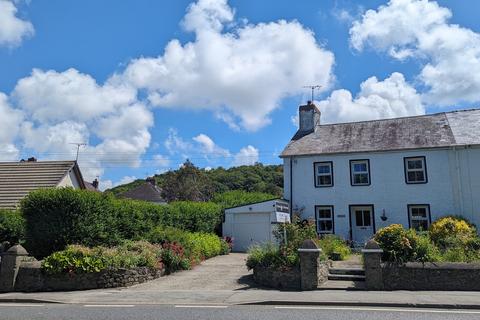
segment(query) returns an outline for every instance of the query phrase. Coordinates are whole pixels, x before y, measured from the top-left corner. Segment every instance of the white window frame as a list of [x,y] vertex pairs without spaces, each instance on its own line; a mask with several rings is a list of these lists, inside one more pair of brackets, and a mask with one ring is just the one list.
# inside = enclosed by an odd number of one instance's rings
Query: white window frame
[[[329,161],[326,161],[322,162],[316,162],[314,163],[315,179],[314,184],[315,182],[315,187],[333,187],[334,183],[333,166],[333,162]],[[319,177],[323,177],[321,176],[330,176],[331,182],[330,184],[320,184],[319,181]],[[319,173],[317,169],[321,166],[327,166],[331,169],[329,173]]]
[[[423,155],[418,157],[408,157],[404,158],[405,178],[406,183],[409,184],[424,184],[428,182],[427,172],[426,167],[426,159]],[[408,176],[409,172],[423,172],[424,179],[421,181],[410,181]],[[420,160],[422,164],[422,168],[417,168],[409,169],[408,166],[409,161],[418,161]]]
[[[315,206],[315,213],[317,230],[317,234],[334,234],[334,227],[335,229],[334,220],[334,207],[329,205],[317,205],[319,206]],[[332,226],[331,230],[320,230],[320,222],[323,221],[331,221],[331,226]],[[324,210],[326,209],[330,211],[330,218],[320,218],[319,212],[320,210]]]
[[[367,186],[371,184],[370,167],[370,161],[367,159],[361,159],[359,160],[350,160],[351,184],[353,186]],[[361,174],[366,174],[368,178],[368,182],[366,183],[355,183],[355,175],[359,175]],[[366,165],[366,171],[360,171],[356,172],[354,169],[355,164],[360,164],[363,163]]]
[[[408,208],[409,227],[418,231],[420,230],[418,229],[413,226],[413,222],[414,220],[419,221],[426,221],[427,225],[427,229],[422,231],[427,231],[430,226],[431,222],[431,218],[430,207],[428,204],[410,204],[409,203]],[[414,218],[412,214],[412,209],[425,209],[426,215],[425,217],[416,217]]]

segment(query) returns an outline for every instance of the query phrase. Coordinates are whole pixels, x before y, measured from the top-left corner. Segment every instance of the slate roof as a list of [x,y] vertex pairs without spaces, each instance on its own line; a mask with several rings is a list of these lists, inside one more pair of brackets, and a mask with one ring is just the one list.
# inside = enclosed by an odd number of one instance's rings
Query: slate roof
[[139,200],[158,203],[166,203],[166,201],[162,198],[161,193],[161,189],[157,186],[149,182],[146,182],[128,191],[122,193],[117,196],[121,198],[126,198],[135,200]]
[[358,122],[320,125],[315,131],[303,136],[297,132],[279,157],[341,153],[387,151],[396,150],[447,147],[465,145],[480,145],[480,109],[473,109],[418,116]]
[[79,168],[75,161],[39,161],[29,162],[0,162],[0,208],[12,209],[16,207],[23,198],[31,191],[41,188],[56,187],[69,172],[70,170],[74,170],[78,180],[81,184],[81,188],[85,188]]

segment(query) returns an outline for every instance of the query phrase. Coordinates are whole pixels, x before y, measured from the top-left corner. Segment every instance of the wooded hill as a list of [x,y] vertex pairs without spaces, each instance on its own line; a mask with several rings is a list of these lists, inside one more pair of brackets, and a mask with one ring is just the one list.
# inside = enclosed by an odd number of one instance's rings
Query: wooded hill
[[[163,191],[162,196],[168,201],[210,201],[215,195],[229,191],[240,190],[248,192],[259,192],[281,197],[283,190],[283,165],[264,165],[259,163],[254,165],[234,167],[226,169],[221,167],[208,170],[196,168],[188,159],[180,169],[153,176],[157,184]],[[118,186],[106,191],[117,195],[133,188],[145,182],[142,178],[127,184]]]

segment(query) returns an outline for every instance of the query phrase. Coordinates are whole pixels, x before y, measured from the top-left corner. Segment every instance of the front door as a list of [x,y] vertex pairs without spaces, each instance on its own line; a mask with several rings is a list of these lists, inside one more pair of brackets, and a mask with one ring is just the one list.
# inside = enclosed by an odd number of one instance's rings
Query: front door
[[350,211],[352,228],[352,240],[356,243],[363,246],[374,234],[373,213],[373,206],[352,206]]

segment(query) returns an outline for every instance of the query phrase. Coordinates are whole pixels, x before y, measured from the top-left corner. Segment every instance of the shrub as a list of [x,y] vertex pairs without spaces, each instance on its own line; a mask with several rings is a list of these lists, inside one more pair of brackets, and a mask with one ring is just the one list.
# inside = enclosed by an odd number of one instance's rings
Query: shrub
[[281,268],[291,268],[295,266],[299,265],[299,259],[298,255],[294,254],[288,254],[282,253],[278,247],[273,244],[269,243],[267,244],[259,245],[251,247],[248,252],[248,257],[246,263],[248,269],[250,270],[256,267],[271,268]]
[[403,226],[399,224],[393,224],[389,226],[381,229],[375,234],[374,238],[383,250],[383,254],[382,258],[384,261],[397,262],[401,262],[416,261],[416,253],[415,251],[418,238],[414,230],[405,230]]
[[24,239],[25,231],[25,221],[23,217],[19,211],[9,210],[0,209],[0,242],[8,241],[11,245],[18,244]]
[[110,195],[68,188],[56,188],[39,190],[32,192],[22,201],[21,208],[26,221],[26,249],[37,258],[42,258],[56,251],[63,250],[68,244],[78,244],[90,247],[99,246],[112,246],[120,244],[125,240],[140,240],[159,225],[176,227],[193,232],[213,232],[221,220],[221,207],[213,203],[176,202],[165,206],[139,201],[123,199],[116,199]]
[[161,255],[162,251],[160,246],[150,244],[146,242],[127,242],[120,246],[112,248],[99,247],[89,248],[78,245],[70,245],[64,250],[56,252],[44,259],[42,263],[42,269],[46,272],[51,274],[68,273],[84,273],[99,272],[106,269],[116,269],[123,268],[144,267],[157,268],[161,266]]
[[476,237],[476,228],[465,219],[460,217],[447,216],[439,219],[432,224],[429,229],[429,233],[430,237],[435,244],[445,249],[449,247],[456,246],[459,244],[465,244],[471,239]]
[[190,261],[185,257],[184,249],[180,244],[176,243],[164,243],[162,246],[162,252],[161,256],[162,260],[165,265],[167,273],[171,273],[180,270],[185,270],[191,267]]
[[336,254],[340,260],[344,260],[351,254],[351,250],[344,240],[337,236],[333,235],[323,235],[317,242],[317,243],[324,253],[328,258],[333,259]]
[[168,243],[177,243],[181,245],[185,252],[185,256],[189,258],[190,262],[195,264],[201,261],[223,253],[225,252],[225,245],[219,237],[213,234],[205,233],[194,233],[170,227],[157,227],[149,233],[146,237],[147,240],[153,243],[157,243],[161,244]]

